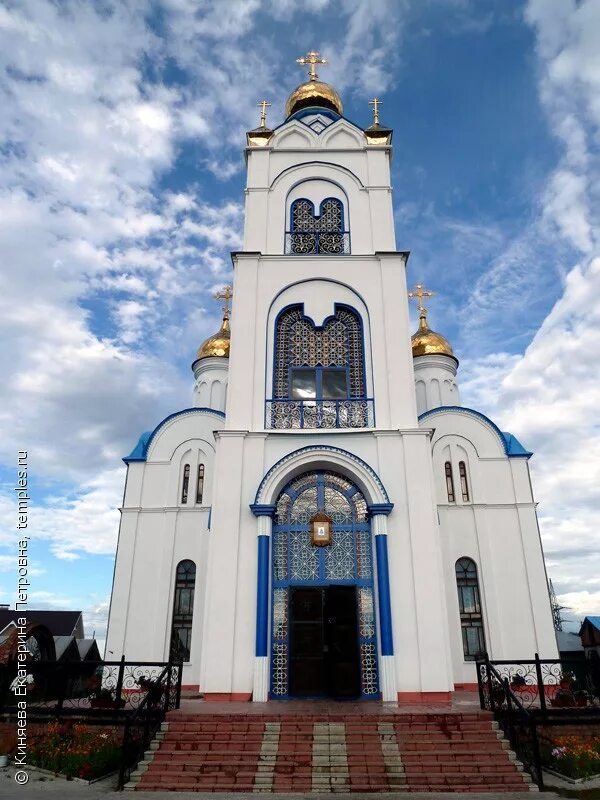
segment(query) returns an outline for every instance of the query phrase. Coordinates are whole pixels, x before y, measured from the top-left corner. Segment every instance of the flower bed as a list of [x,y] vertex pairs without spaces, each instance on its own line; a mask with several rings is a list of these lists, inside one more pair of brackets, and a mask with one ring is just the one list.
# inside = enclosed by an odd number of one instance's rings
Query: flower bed
[[68,777],[77,777],[90,780],[109,774],[118,768],[121,754],[121,734],[118,729],[97,727],[81,724],[71,724],[49,723],[43,732],[36,736],[30,747],[28,754],[28,763]]
[[585,740],[577,737],[562,737],[554,740],[542,742],[542,760],[545,766],[557,773],[575,779],[587,778],[600,774],[600,737]]

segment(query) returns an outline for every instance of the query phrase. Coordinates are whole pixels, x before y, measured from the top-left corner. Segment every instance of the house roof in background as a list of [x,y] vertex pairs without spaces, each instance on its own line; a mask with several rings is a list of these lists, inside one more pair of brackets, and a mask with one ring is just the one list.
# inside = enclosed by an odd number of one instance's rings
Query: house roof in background
[[559,652],[584,652],[584,650],[579,634],[571,631],[556,631],[556,635]]
[[82,611],[29,610],[25,613],[7,609],[0,609],[0,630],[4,629],[9,623],[14,622],[15,624],[20,617],[25,617],[28,625],[35,622],[45,626],[53,636],[71,636],[76,634],[79,625],[81,628],[81,635],[83,635]]
[[593,615],[591,616],[586,616],[583,621],[579,634],[581,635],[581,632],[587,621],[595,628],[600,632],[600,616]]

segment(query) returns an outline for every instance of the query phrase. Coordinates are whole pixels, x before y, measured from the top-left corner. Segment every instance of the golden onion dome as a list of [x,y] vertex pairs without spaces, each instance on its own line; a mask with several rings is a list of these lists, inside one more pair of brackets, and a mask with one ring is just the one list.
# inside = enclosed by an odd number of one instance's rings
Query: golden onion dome
[[204,341],[198,350],[196,360],[213,357],[229,358],[230,348],[230,331],[229,316],[227,312],[223,318],[219,331]]
[[457,361],[450,344],[445,337],[429,328],[425,309],[421,309],[419,319],[419,327],[416,333],[411,337],[412,351],[413,357],[428,355],[443,355],[452,357]]
[[341,115],[343,112],[343,105],[340,97],[334,88],[328,84],[318,80],[309,80],[296,88],[289,96],[286,103],[286,115],[287,117],[300,110],[311,106],[324,107],[332,110]]

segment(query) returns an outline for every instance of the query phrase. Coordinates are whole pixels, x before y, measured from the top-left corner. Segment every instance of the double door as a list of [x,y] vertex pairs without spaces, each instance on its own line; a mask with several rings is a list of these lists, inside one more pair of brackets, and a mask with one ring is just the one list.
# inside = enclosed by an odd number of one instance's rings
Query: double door
[[327,696],[340,699],[360,697],[361,686],[356,587],[352,586],[291,587],[290,608],[290,658],[289,695],[296,697]]

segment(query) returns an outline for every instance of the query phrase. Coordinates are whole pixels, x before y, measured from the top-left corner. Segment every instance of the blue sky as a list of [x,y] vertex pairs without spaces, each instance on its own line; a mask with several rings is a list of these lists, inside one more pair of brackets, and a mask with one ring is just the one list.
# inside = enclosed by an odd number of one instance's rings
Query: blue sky
[[286,96],[304,77],[294,58],[313,47],[331,61],[321,74],[341,93],[347,117],[359,124],[370,124],[369,98],[383,97],[382,121],[394,129],[394,203],[398,248],[410,250],[409,282],[424,281],[437,293],[430,303],[430,323],[450,339],[461,362],[459,374],[463,403],[484,411],[537,453],[531,463],[549,572],[573,619],[600,611],[599,396],[596,344],[600,330],[599,196],[600,60],[600,5],[592,0],[224,0],[85,1],[0,0],[0,217],[2,361],[0,471],[0,602],[14,602],[15,507],[12,493],[17,449],[28,449],[34,501],[31,516],[34,606],[83,608],[88,630],[104,636],[124,475],[121,458],[161,417],[190,404],[192,383],[189,366],[198,344],[218,326],[218,309],[210,294],[230,278],[229,251],[240,246],[243,206],[245,131],[258,123],[257,101],[270,99],[269,123],[281,123]]

